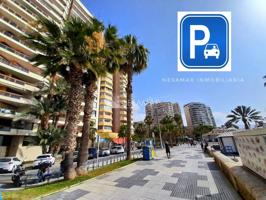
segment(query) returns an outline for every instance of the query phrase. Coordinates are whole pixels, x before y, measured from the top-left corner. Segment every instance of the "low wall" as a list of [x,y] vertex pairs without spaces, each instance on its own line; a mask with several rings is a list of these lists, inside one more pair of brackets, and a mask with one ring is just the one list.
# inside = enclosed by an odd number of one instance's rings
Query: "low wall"
[[237,191],[238,191],[245,200],[265,200],[266,198],[266,182],[264,179],[243,166],[241,162],[236,162],[231,159],[223,154],[217,151],[212,151],[209,149],[210,154],[214,157],[215,161],[220,168],[230,181],[235,189]]
[[234,136],[235,140],[243,165],[247,167],[254,172],[266,179],[266,128],[259,128],[257,129],[256,129],[245,131],[235,133]]
[[20,146],[17,151],[16,156],[20,159],[27,162],[27,161],[31,161],[35,160],[37,156],[42,154],[42,150],[41,146]]

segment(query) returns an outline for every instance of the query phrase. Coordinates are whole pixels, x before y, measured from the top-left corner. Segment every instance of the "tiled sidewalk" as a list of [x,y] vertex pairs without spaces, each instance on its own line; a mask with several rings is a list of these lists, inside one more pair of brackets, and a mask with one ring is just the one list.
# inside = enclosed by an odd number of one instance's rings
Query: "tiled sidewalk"
[[199,147],[178,146],[172,149],[171,155],[172,153],[171,159],[167,159],[163,151],[157,151],[157,158],[151,161],[140,161],[126,167],[87,181],[81,184],[59,193],[43,198],[45,200],[58,200],[62,199],[67,200],[150,200],[168,200],[195,199],[232,200],[241,200],[240,196],[235,192],[233,188],[211,158],[204,155]]

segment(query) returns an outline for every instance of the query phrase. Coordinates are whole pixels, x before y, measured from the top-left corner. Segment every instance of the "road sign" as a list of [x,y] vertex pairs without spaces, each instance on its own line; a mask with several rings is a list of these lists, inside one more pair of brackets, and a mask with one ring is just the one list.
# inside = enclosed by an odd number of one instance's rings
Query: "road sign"
[[231,71],[231,12],[178,12],[178,71]]

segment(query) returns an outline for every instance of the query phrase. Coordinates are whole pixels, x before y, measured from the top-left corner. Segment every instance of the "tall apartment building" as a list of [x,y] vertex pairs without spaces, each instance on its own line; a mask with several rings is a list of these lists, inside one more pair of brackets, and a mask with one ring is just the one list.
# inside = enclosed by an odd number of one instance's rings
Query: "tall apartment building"
[[127,123],[127,96],[126,92],[127,80],[127,75],[121,72],[116,72],[115,74],[114,72],[113,87],[114,85],[113,98],[113,132],[118,133],[121,126]]
[[[39,16],[54,20],[57,24],[61,24],[64,16],[66,15],[70,6],[70,0],[0,0],[0,88],[0,156],[14,156],[23,157],[26,161],[34,153],[40,152],[40,146],[24,146],[25,137],[36,135],[36,124],[32,121],[26,118],[15,121],[14,117],[24,109],[32,104],[31,93],[38,90],[38,83],[44,81],[42,74],[42,66],[39,68],[35,67],[28,59],[38,52],[31,48],[21,39],[27,33],[35,30],[34,25]],[[71,15],[80,18],[84,21],[88,21],[91,16],[90,12],[83,6],[79,0],[75,0],[72,10]],[[97,98],[94,103],[93,120],[95,120],[97,126],[98,117],[97,114],[99,92],[99,89],[95,95]],[[109,121],[102,121],[103,117],[99,117],[103,128],[107,127]],[[102,107],[104,103],[109,103],[105,98],[101,100],[101,109],[106,107]],[[64,119],[61,119],[60,123],[64,123]],[[83,123],[80,122],[80,129]],[[113,110],[109,108],[110,112]],[[105,97],[103,94],[101,97]]]
[[205,104],[197,102],[193,102],[185,105],[184,104],[184,109],[187,122],[188,128],[192,129],[200,125],[209,125],[215,127],[216,127],[216,124],[210,107],[205,105]]
[[163,118],[167,116],[172,116],[173,118],[175,114],[177,114],[181,115],[181,113],[180,108],[178,103],[165,102],[161,102],[159,103],[152,103],[154,104],[149,103],[145,106],[146,116],[152,116],[153,120],[153,125],[158,125]]

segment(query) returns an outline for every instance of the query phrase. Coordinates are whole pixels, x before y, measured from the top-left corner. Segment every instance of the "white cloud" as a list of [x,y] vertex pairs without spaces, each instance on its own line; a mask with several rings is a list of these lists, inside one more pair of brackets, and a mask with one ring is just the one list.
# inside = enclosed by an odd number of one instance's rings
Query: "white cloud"
[[139,121],[143,121],[146,115],[144,111],[142,110],[145,110],[141,108],[139,104],[134,101],[133,100],[132,106],[133,104],[133,121],[135,122]]
[[228,113],[220,112],[213,112],[214,118],[217,126],[220,126],[224,124],[227,120],[226,115],[227,117]]

